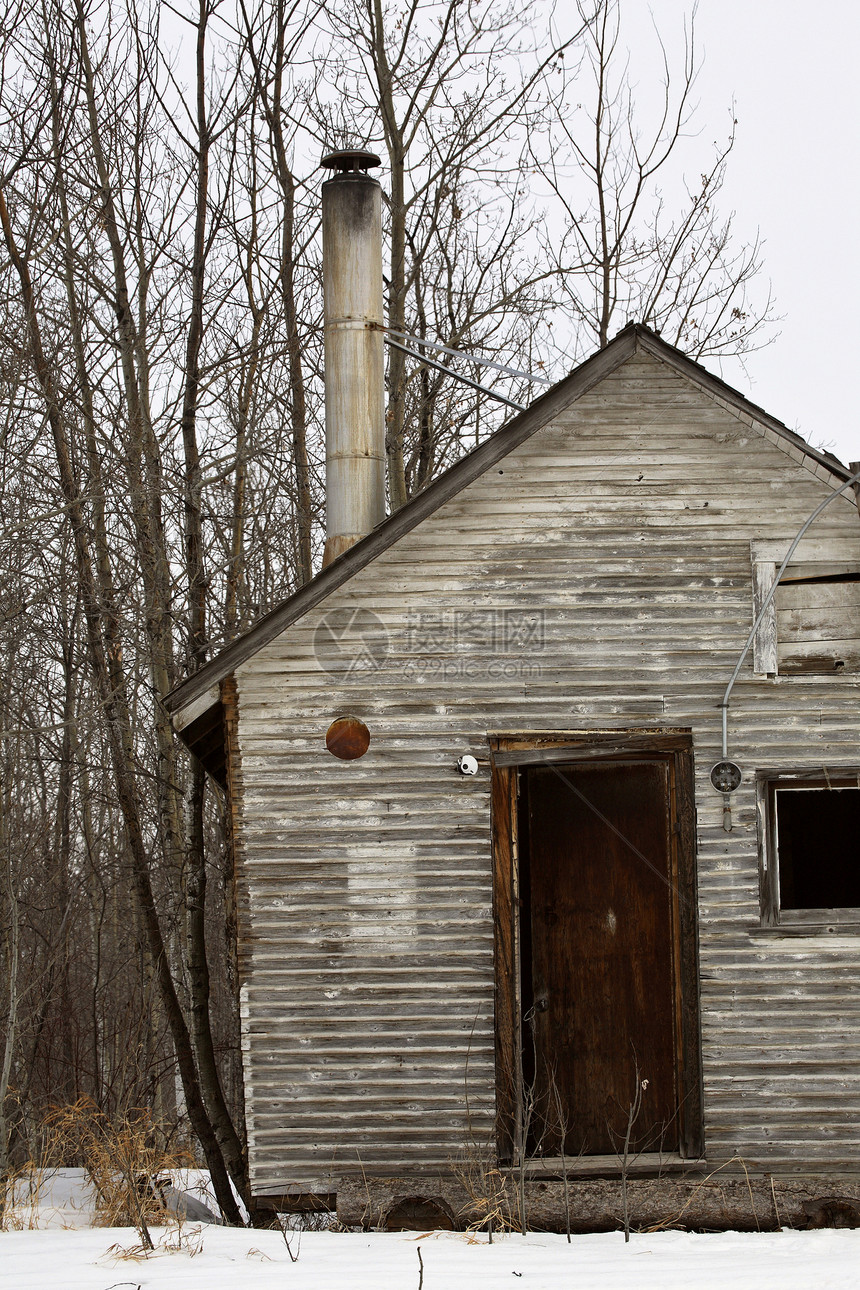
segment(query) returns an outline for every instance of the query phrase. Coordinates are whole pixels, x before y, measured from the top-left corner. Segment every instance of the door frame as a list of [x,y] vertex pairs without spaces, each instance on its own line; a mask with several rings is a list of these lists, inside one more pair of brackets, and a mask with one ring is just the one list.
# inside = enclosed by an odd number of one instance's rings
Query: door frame
[[693,1160],[703,1155],[701,1040],[699,998],[695,788],[692,737],[689,727],[631,730],[585,731],[556,734],[489,735],[492,782],[492,821],[495,982],[496,1132],[499,1161],[504,1164],[522,1162],[522,1012],[519,913],[518,772],[522,767],[636,758],[665,760],[669,768],[670,863],[678,897],[672,902],[673,917],[676,1059],[680,1155]]

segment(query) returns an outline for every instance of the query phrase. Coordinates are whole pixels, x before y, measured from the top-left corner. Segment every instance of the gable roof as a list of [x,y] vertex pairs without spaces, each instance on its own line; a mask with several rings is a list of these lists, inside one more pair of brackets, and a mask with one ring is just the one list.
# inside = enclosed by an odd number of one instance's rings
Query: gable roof
[[498,431],[438,476],[422,491],[223,650],[197,672],[185,680],[165,698],[165,705],[180,730],[199,720],[205,712],[220,701],[217,686],[239,666],[411,530],[638,352],[643,352],[664,363],[725,406],[776,435],[810,459],[809,466],[823,467],[842,483],[850,477],[850,471],[832,455],[818,451],[781,423],[642,324],[630,324],[609,343],[504,425]]

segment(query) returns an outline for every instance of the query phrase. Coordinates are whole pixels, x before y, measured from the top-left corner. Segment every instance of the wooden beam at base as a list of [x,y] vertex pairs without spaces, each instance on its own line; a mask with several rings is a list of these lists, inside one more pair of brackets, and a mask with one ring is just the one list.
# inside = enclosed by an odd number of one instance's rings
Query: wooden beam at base
[[336,1207],[336,1193],[287,1193],[286,1194],[264,1195],[254,1196],[255,1209],[279,1213],[292,1214],[333,1212]]

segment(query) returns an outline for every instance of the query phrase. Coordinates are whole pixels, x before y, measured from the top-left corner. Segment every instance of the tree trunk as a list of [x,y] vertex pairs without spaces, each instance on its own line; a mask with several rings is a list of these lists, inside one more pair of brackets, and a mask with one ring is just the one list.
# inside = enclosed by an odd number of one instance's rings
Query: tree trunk
[[201,1097],[190,1038],[177,995],[162,936],[149,874],[149,861],[142,829],[135,782],[135,761],[127,687],[114,611],[103,613],[78,482],[75,477],[53,376],[44,354],[30,272],[15,242],[4,193],[0,190],[0,218],[7,249],[20,282],[35,373],[45,401],[63,493],[74,538],[76,566],[87,630],[90,663],[101,699],[118,802],[125,825],[133,871],[135,893],[140,907],[176,1053],[191,1123],[204,1151],[218,1200],[229,1222],[240,1226],[242,1222],[229,1182],[222,1154]]

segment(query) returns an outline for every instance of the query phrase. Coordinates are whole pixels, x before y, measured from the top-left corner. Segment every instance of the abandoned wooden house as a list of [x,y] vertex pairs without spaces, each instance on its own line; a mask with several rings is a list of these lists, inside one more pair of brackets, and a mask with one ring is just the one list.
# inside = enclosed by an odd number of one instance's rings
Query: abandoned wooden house
[[[329,510],[330,548],[324,570],[173,693],[174,723],[230,797],[238,894],[245,1092],[253,1193],[260,1198],[378,1196],[448,1196],[443,1181],[479,1164],[538,1181],[619,1176],[628,1125],[636,1170],[683,1180],[727,1165],[768,1183],[758,1222],[786,1179],[856,1196],[860,1118],[860,524],[849,472],[643,326],[631,326],[387,519],[376,487],[364,521]],[[381,419],[381,337],[376,328],[338,321],[381,317],[381,287],[369,303],[337,299],[337,263],[327,271],[327,368],[366,362],[379,375],[368,417]],[[358,170],[340,175],[362,228],[375,181]],[[354,451],[380,480],[382,448]]]

